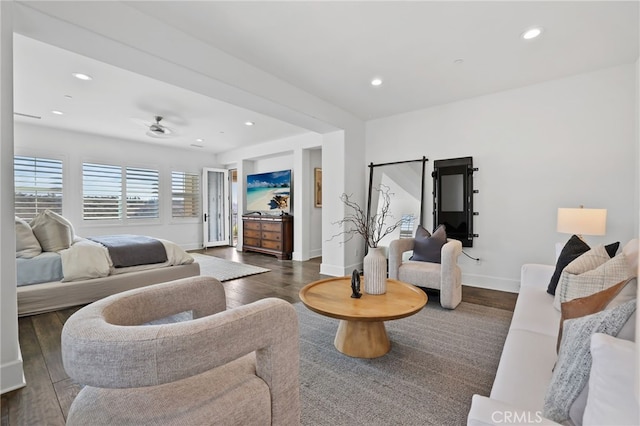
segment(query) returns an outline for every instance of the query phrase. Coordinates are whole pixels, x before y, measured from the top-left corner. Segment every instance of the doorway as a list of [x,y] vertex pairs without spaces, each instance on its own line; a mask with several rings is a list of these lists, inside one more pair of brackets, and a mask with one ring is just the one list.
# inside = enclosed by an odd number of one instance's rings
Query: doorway
[[237,169],[229,169],[229,182],[231,190],[230,192],[231,196],[230,213],[231,233],[230,244],[233,248],[237,246],[238,232],[238,188]]
[[228,171],[224,169],[203,168],[203,173],[203,239],[203,247],[221,246],[230,244],[230,222],[228,213],[229,211],[229,186]]

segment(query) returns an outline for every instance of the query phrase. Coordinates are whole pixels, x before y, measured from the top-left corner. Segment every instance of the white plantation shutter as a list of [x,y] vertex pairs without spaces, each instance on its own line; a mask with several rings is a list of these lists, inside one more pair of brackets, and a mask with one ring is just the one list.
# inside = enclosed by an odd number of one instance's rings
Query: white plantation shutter
[[173,171],[172,174],[172,217],[176,218],[185,217],[195,218],[199,216],[200,192],[200,178],[199,174]]
[[127,167],[126,172],[126,204],[127,218],[134,219],[159,218],[159,172],[155,170]]
[[15,215],[28,220],[34,218],[38,213],[47,209],[62,214],[62,201],[63,179],[62,161],[52,159],[21,156],[14,156]]
[[122,210],[122,168],[119,166],[85,163],[83,165],[83,218],[86,220],[107,220],[120,219]]

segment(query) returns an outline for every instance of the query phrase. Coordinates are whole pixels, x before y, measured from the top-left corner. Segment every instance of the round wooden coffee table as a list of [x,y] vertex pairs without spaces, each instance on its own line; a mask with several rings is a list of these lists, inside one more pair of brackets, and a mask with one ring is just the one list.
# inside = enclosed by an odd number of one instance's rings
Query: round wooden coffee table
[[391,345],[385,328],[384,321],[398,319],[410,316],[421,310],[427,302],[428,298],[424,291],[412,285],[392,279],[387,279],[387,290],[385,294],[379,295],[371,295],[363,292],[362,297],[358,299],[351,297],[351,277],[339,277],[312,282],[301,289],[299,295],[302,302],[311,310],[317,313],[340,320],[334,343],[335,347],[341,352],[351,357],[366,358],[374,358],[386,354],[390,349]]

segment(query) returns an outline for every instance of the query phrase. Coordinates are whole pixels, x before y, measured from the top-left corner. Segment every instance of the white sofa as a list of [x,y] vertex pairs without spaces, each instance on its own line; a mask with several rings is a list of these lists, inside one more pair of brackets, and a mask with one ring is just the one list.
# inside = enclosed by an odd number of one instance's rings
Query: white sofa
[[556,348],[561,313],[553,307],[554,297],[546,292],[547,286],[554,271],[554,265],[524,264],[521,270],[521,286],[509,331],[505,343],[494,383],[489,397],[474,395],[467,425],[487,425],[498,424],[523,423],[546,425],[558,424],[542,417],[544,398],[552,376],[552,370],[557,359]]
[[[561,314],[553,305],[554,297],[546,292],[548,284],[555,269],[554,265],[524,264],[521,269],[521,285],[510,327],[505,343],[492,389],[489,397],[474,395],[467,422],[468,426],[518,424],[557,425],[557,423],[543,417],[544,400],[550,383],[557,358],[556,346]],[[638,239],[633,239],[622,250],[631,271],[638,271]],[[616,404],[612,409],[625,412],[631,411],[637,420],[636,401],[633,407],[626,407],[621,411]],[[593,348],[594,340],[590,342]],[[623,371],[623,375],[629,375]]]

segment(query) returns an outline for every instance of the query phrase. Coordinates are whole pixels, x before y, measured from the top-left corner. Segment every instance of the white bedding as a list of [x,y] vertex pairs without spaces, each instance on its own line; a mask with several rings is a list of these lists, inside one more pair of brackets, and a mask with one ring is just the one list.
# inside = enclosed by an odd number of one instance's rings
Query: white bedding
[[194,259],[179,246],[171,241],[160,239],[165,248],[167,256],[167,262],[146,265],[142,265],[123,268],[114,268],[110,257],[107,248],[100,244],[84,238],[77,238],[76,242],[68,248],[59,252],[61,256],[63,275],[63,282],[82,280],[105,277],[112,275],[158,268],[169,266],[189,264],[193,263]]

